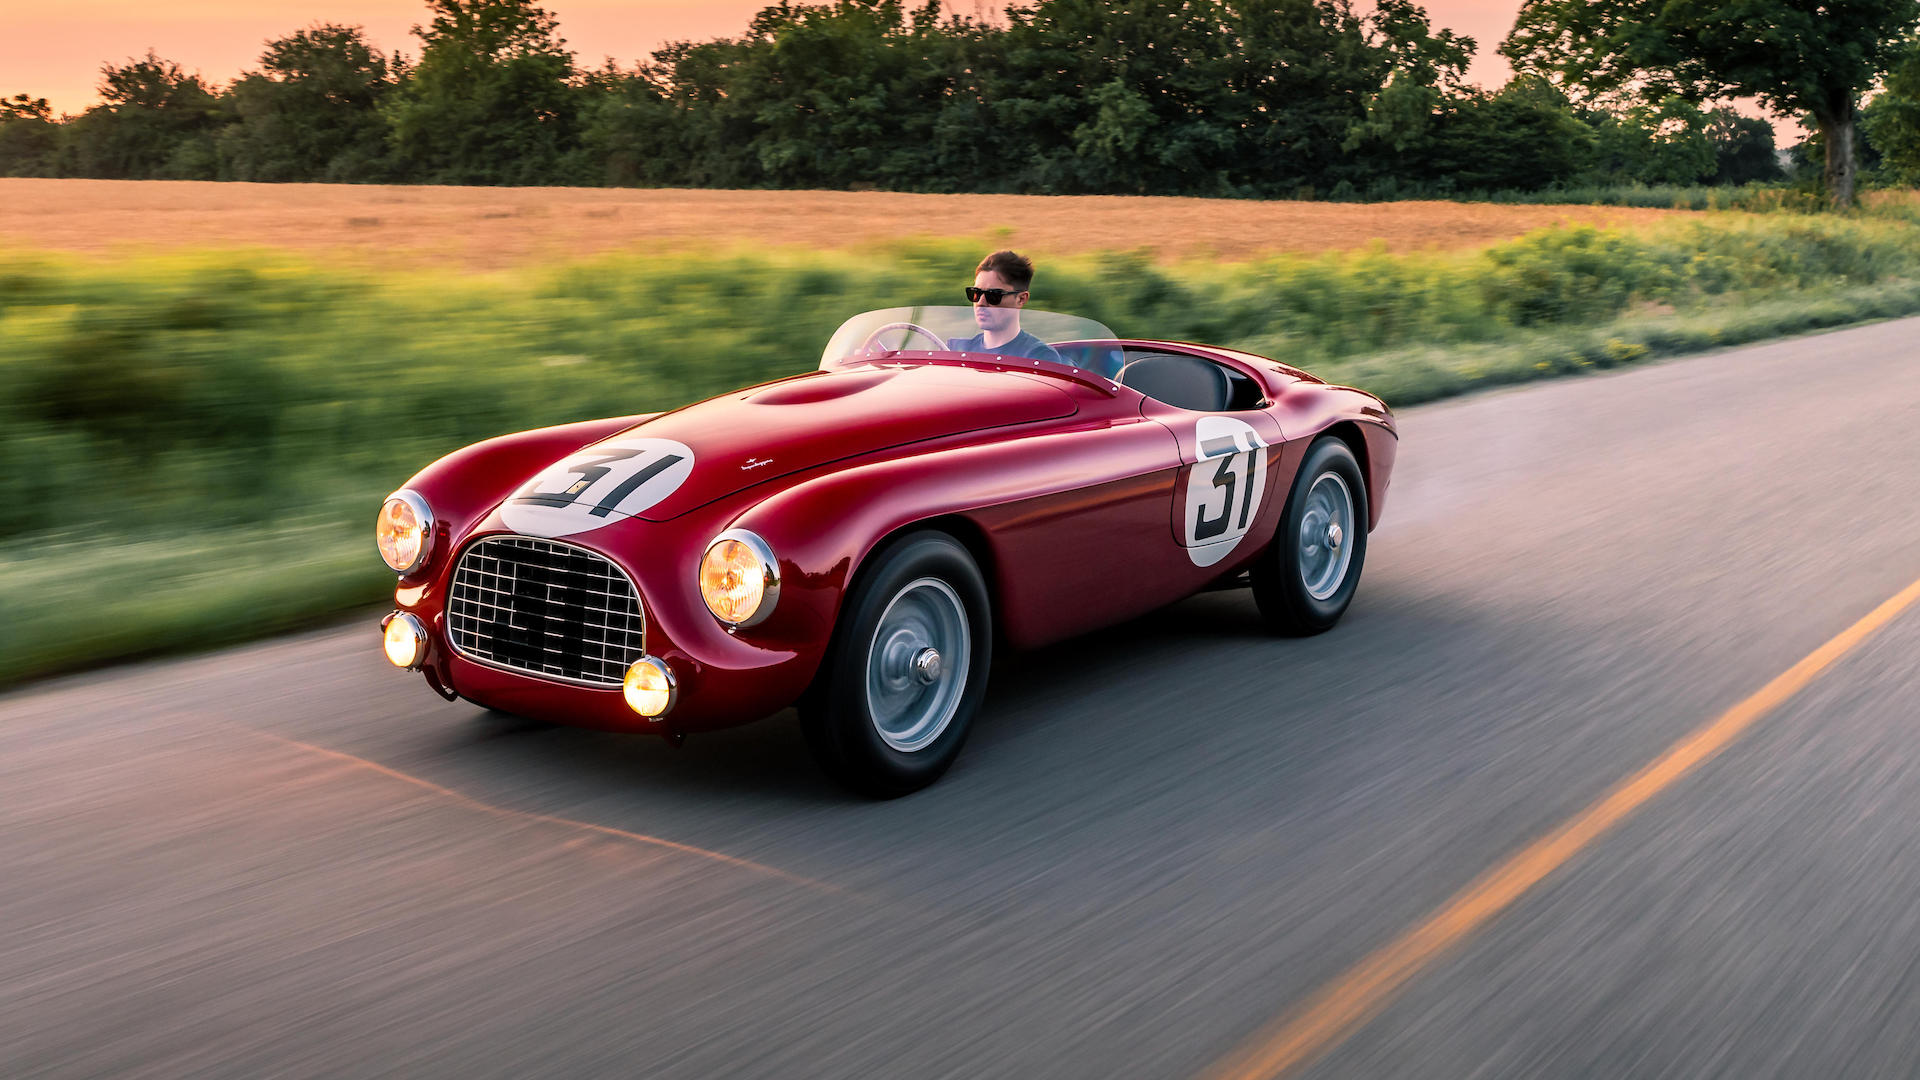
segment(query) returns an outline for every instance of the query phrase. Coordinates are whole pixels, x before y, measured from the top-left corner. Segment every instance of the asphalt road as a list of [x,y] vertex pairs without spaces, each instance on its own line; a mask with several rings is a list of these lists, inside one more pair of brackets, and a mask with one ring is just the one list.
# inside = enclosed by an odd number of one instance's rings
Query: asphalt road
[[[1336,632],[1301,642],[1262,637],[1246,593],[1209,594],[1120,628],[1004,663],[963,759],[934,789],[891,804],[851,801],[816,776],[789,716],[686,744],[538,727],[446,703],[382,660],[374,624],[62,681],[0,699],[0,1075],[35,1076],[1193,1077],[1204,1075],[1474,881],[1920,577],[1920,319],[1407,410],[1398,476],[1353,609]],[[1920,619],[1913,607],[1421,969],[1306,1069],[1314,1077],[1913,1077],[1920,1069]]]

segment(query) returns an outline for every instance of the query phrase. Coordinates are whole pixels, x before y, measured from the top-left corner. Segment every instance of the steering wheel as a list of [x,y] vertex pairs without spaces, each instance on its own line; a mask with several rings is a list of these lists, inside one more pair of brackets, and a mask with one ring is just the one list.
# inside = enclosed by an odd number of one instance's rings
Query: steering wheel
[[878,338],[888,331],[903,330],[923,336],[934,343],[934,351],[946,351],[949,345],[945,339],[927,328],[908,321],[899,321],[885,324],[875,329],[868,335],[860,349],[861,354],[867,356],[875,356],[887,351],[899,351],[880,348]]

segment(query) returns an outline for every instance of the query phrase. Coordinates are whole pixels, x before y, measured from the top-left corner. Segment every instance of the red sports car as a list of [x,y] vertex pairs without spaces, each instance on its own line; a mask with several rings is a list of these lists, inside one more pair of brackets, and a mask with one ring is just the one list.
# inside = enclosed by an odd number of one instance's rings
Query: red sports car
[[840,327],[816,371],[721,395],[668,413],[603,419],[506,435],[464,448],[426,467],[382,506],[377,546],[399,577],[395,611],[383,621],[387,656],[447,697],[551,722],[669,736],[739,724],[797,704],[808,743],[826,773],[860,793],[895,797],[932,783],[956,758],[983,697],[994,650],[1028,648],[1137,616],[1207,588],[1247,581],[1261,613],[1277,630],[1298,635],[1330,629],[1352,600],[1398,447],[1393,417],[1379,399],[1247,352],[1177,342],[1122,339],[1088,319],[1028,310],[1017,342],[987,349],[966,306],[870,311]]

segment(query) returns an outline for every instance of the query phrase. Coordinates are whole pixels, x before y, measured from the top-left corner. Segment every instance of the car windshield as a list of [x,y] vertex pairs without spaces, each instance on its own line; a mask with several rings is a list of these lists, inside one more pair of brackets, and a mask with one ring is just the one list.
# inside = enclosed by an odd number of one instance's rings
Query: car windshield
[[878,357],[897,352],[957,352],[1054,360],[1098,371],[1111,365],[1106,354],[1115,350],[1086,347],[1054,349],[1056,343],[1114,341],[1115,335],[1108,327],[1087,318],[1026,308],[953,306],[920,306],[873,310],[847,320],[831,338],[820,361],[822,369],[850,359]]

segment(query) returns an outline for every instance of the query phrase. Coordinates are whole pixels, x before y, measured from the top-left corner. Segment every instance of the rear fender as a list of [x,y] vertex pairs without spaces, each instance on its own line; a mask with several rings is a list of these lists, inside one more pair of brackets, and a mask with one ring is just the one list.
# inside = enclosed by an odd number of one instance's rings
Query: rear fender
[[1305,447],[1318,437],[1341,428],[1358,432],[1363,442],[1357,449],[1368,488],[1369,532],[1376,528],[1381,518],[1397,450],[1397,430],[1390,411],[1377,397],[1353,388],[1300,383],[1284,390],[1274,403],[1273,412],[1289,444]]

